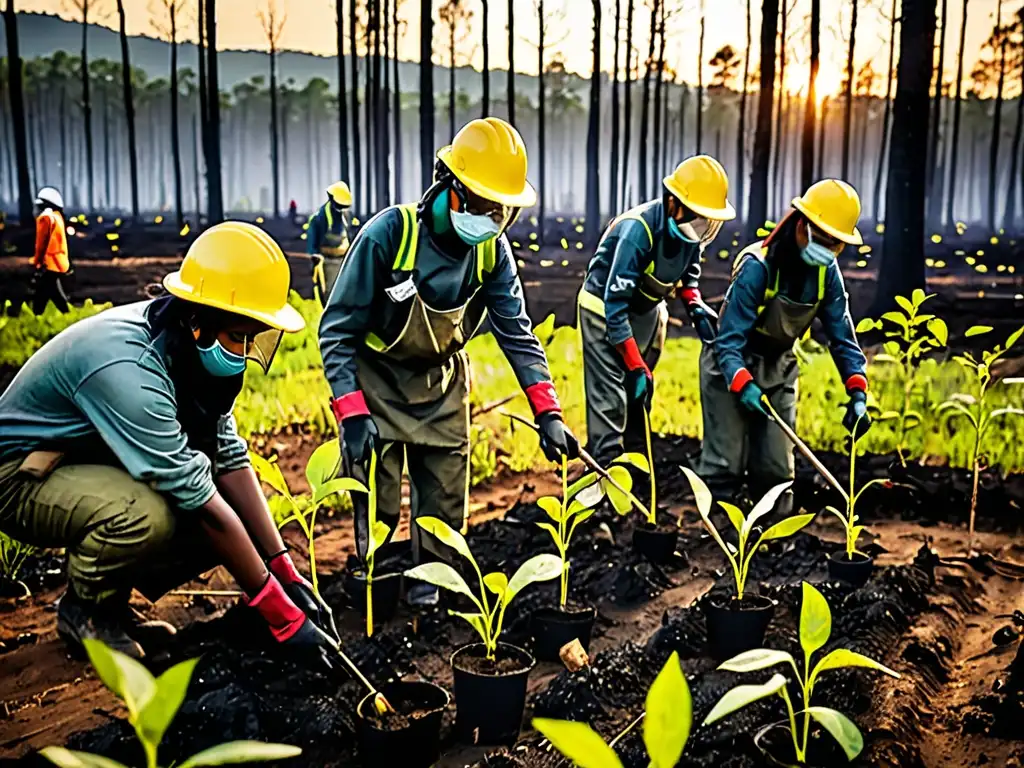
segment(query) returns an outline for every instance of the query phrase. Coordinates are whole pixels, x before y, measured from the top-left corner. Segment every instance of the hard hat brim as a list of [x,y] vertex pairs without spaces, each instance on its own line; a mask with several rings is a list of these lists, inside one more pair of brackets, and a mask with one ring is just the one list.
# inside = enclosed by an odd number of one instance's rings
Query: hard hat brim
[[522,191],[517,194],[507,194],[478,184],[472,179],[463,175],[453,166],[452,157],[452,147],[449,145],[439,150],[436,158],[442,161],[465,187],[475,194],[491,202],[518,208],[528,208],[534,206],[537,201],[537,194],[532,185],[526,182]]
[[845,232],[832,226],[821,219],[819,215],[810,211],[804,203],[801,197],[793,198],[792,206],[803,214],[816,227],[827,234],[848,245],[863,245],[863,239],[858,227],[854,227],[853,232]]
[[191,287],[182,281],[179,270],[165,276],[163,280],[163,286],[172,295],[183,300],[250,318],[264,323],[271,328],[289,333],[295,333],[301,331],[305,328],[305,321],[298,311],[288,304],[273,312],[263,312],[197,296],[192,292]]
[[724,208],[712,208],[692,203],[676,184],[673,176],[666,176],[663,180],[664,187],[689,209],[698,215],[714,221],[730,221],[736,219],[736,209],[726,200]]

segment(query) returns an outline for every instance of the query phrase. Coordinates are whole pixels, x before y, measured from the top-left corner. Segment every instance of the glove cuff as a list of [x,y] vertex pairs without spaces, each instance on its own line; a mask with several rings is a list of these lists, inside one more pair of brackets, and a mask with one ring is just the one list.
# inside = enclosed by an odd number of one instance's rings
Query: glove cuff
[[647,370],[647,366],[639,349],[634,337],[630,337],[617,345],[616,348],[623,360],[628,370],[632,371],[640,369]]
[[282,552],[268,560],[267,565],[272,574],[284,585],[290,584],[302,581],[302,578],[295,566],[288,552]]
[[702,296],[699,288],[693,287],[686,287],[679,290],[678,297],[688,304],[692,304],[702,301]]
[[281,583],[272,573],[267,582],[257,595],[246,602],[249,606],[257,610],[266,622],[272,634],[277,642],[284,642],[296,634],[306,620],[306,616],[287,595]]
[[354,416],[363,415],[371,415],[366,403],[364,394],[359,390],[357,390],[340,397],[334,398],[330,403],[331,409],[337,420],[340,424],[344,419]]
[[530,404],[532,410],[535,416],[551,412],[561,413],[561,406],[555,389],[552,383],[548,381],[544,381],[531,385],[524,390]]
[[729,386],[730,391],[735,394],[740,393],[747,384],[753,381],[753,376],[745,367],[737,370]]
[[868,388],[868,383],[866,377],[862,374],[856,374],[851,376],[846,381],[844,385],[849,395],[854,391],[866,392]]

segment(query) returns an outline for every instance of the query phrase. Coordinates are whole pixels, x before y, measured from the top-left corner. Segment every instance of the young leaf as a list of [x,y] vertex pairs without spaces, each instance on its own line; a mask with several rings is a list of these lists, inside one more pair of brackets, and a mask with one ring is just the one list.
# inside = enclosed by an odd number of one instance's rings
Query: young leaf
[[719,501],[718,504],[726,513],[735,530],[739,533],[743,530],[746,520],[741,510],[733,504],[727,502]]
[[923,290],[919,288],[915,288],[912,292],[911,298],[913,303],[913,307],[918,307],[926,300],[931,297],[925,294]]
[[648,459],[643,453],[632,452],[625,453],[613,460],[612,464],[627,465],[631,465],[643,472],[650,473],[650,467]]
[[899,355],[900,350],[900,346],[898,342],[891,340],[884,342],[883,348],[887,354],[895,358]]
[[710,512],[712,501],[712,495],[704,481],[691,470],[685,467],[680,467],[684,474],[688,479],[694,494],[697,508],[702,517],[706,519]]
[[116,695],[123,700],[133,720],[137,718],[156,692],[156,681],[152,675],[140,662],[93,639],[84,639],[83,644],[95,669],[102,682]]
[[895,311],[883,313],[882,318],[900,326],[905,329],[908,327],[908,322],[904,315]]
[[808,707],[807,711],[825,730],[829,732],[840,745],[850,761],[854,760],[863,749],[863,737],[856,725],[840,712],[826,707]]
[[437,562],[433,562],[420,565],[404,572],[405,577],[426,582],[438,587],[470,597],[477,603],[476,598],[460,575],[450,566],[445,563]]
[[1023,333],[1024,335],[1024,326],[1023,326],[1009,336],[1007,340],[1005,346],[1008,351],[1020,338]]
[[297,747],[281,744],[267,743],[255,741],[234,741],[212,747],[194,755],[181,764],[178,768],[197,768],[201,766],[213,766],[254,762],[263,762],[275,760],[281,760],[301,755],[302,750]]
[[550,496],[537,499],[536,503],[548,516],[552,520],[557,523],[561,521],[562,505],[559,499]]
[[944,320],[940,318],[934,318],[928,321],[927,327],[929,332],[941,346],[946,346],[948,342],[948,327]]
[[452,610],[448,610],[449,615],[461,618],[471,625],[485,643],[487,642],[487,624],[482,613],[466,613]]
[[649,689],[646,700],[643,736],[652,768],[674,768],[678,762],[690,734],[692,722],[692,704],[690,691],[681,668],[677,652],[673,652]]
[[573,498],[581,491],[598,483],[599,477],[597,473],[592,472],[583,476],[567,487],[567,494],[568,498]]
[[787,663],[796,666],[792,654],[782,651],[762,648],[744,652],[732,658],[720,665],[717,669],[734,672],[744,673],[762,670],[780,664]]
[[903,296],[898,295],[894,297],[896,302],[908,315],[915,313],[915,304]]
[[570,488],[569,496],[573,498],[573,504],[578,503],[582,505],[586,508],[592,508],[597,506],[605,498],[605,492],[603,484],[596,481],[600,479],[594,474],[595,482],[585,487],[576,493],[574,498]]
[[622,768],[622,764],[617,755],[590,726],[584,723],[540,718],[533,718],[532,725],[563,755],[580,768]]
[[861,667],[878,671],[897,679],[901,678],[899,673],[874,660],[859,653],[846,649],[836,649],[825,656],[817,663],[812,672],[810,679],[812,684],[821,673],[827,670],[850,667]]
[[542,321],[533,327],[533,334],[540,340],[543,346],[547,346],[551,341],[555,331],[555,316],[552,312]]
[[493,572],[488,574],[484,578],[484,583],[487,589],[500,597],[507,590],[509,581],[506,575],[500,572]]
[[804,514],[790,517],[768,528],[762,535],[758,543],[777,539],[786,538],[795,534],[811,522],[815,516],[814,514]]
[[775,509],[778,499],[784,492],[790,488],[793,482],[789,481],[772,487],[755,505],[746,519],[741,536],[744,541],[745,541],[757,520],[766,515]]
[[814,587],[806,581],[802,583],[802,602],[799,632],[801,645],[805,652],[809,656],[822,647],[829,639],[831,632],[831,615],[829,606],[823,595]]
[[738,710],[754,702],[778,693],[786,686],[786,678],[780,674],[776,674],[765,683],[758,685],[742,685],[732,689],[721,698],[702,723],[705,725],[709,725]]
[[156,681],[156,692],[139,714],[136,725],[145,741],[152,745],[159,744],[182,703],[195,667],[199,658],[184,661],[165,671]]
[[341,461],[340,444],[338,439],[333,439],[322,444],[313,452],[306,466],[306,478],[315,497],[317,489],[328,481],[336,477],[341,467]]
[[[619,490],[608,480],[602,479],[601,485],[615,511],[622,516],[632,509],[632,503],[628,495]],[[627,491],[632,491],[632,477],[626,467],[619,465],[614,465],[608,468],[608,475],[618,486]]]
[[875,321],[869,317],[865,317],[859,321],[856,327],[856,333],[864,333],[875,329]]
[[288,487],[279,465],[276,460],[269,461],[256,453],[249,451],[249,460],[259,479],[268,485],[283,496],[291,496]]
[[994,329],[991,326],[975,325],[966,330],[965,337],[972,337],[988,333]]
[[582,512],[574,518],[570,526],[566,539],[566,547],[571,541],[577,526],[585,521],[595,514],[595,510],[590,509]]
[[564,546],[557,529],[550,523],[546,522],[537,523],[538,526],[548,531],[555,544],[556,547],[560,553],[564,555]]
[[342,477],[329,480],[316,488],[313,497],[313,503],[318,505],[328,497],[334,494],[342,492],[350,492],[367,493],[369,492],[365,485],[356,479],[348,477]]
[[449,546],[471,562],[476,562],[464,537],[441,520],[433,517],[421,517],[416,520],[417,524],[425,531],[434,536],[445,545]]
[[847,525],[848,521],[846,516],[834,507],[830,506],[825,506],[824,510],[836,516],[841,522],[845,526]]
[[62,747],[51,746],[40,750],[40,755],[61,768],[127,768],[123,764],[99,755],[83,752],[69,750]]
[[520,567],[509,581],[507,589],[504,594],[503,601],[507,606],[515,596],[523,589],[532,583],[549,580],[559,577],[562,572],[562,559],[548,553],[535,556],[524,563]]

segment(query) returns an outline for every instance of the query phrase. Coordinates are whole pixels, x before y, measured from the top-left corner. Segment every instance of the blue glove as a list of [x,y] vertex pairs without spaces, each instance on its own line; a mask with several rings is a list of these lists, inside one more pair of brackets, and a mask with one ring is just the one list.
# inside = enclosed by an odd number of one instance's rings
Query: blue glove
[[713,342],[717,335],[717,326],[718,314],[699,298],[697,300],[687,303],[687,310],[692,324],[698,336],[702,342],[707,343]]
[[866,393],[860,390],[849,391],[850,399],[846,407],[846,413],[843,419],[843,426],[857,439],[863,436],[871,426],[871,419],[867,412],[867,398]]
[[652,403],[654,383],[652,373],[645,367],[629,370],[626,375],[625,388],[629,404],[640,404],[649,411]]
[[740,404],[750,412],[767,417],[768,414],[761,401],[764,394],[760,387],[753,381],[749,381],[742,389],[739,394]]

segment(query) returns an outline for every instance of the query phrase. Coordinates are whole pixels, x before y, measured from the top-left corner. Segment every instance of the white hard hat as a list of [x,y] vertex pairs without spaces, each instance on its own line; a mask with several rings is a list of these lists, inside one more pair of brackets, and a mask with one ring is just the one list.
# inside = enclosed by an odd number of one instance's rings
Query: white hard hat
[[56,189],[52,187],[45,187],[39,190],[35,203],[39,205],[49,204],[58,208],[64,209],[64,202],[61,193]]

